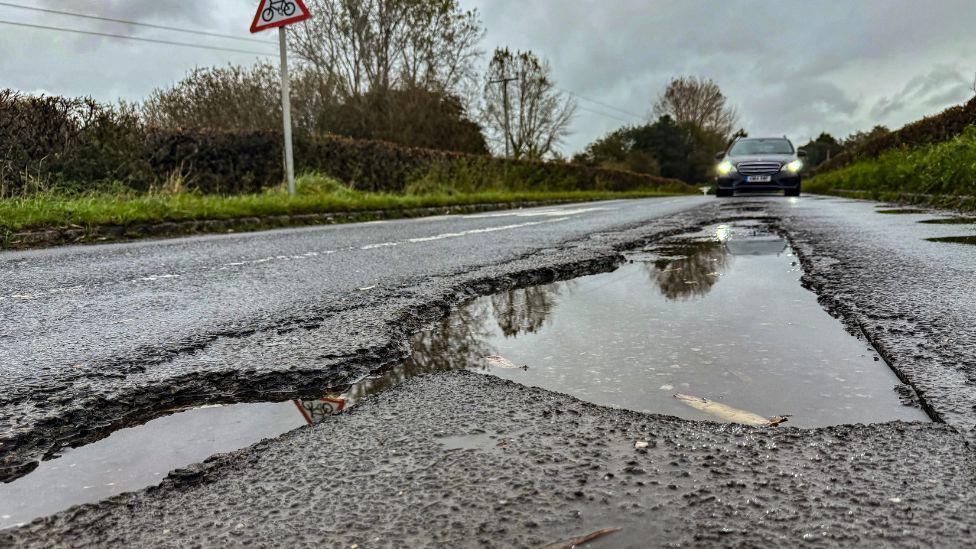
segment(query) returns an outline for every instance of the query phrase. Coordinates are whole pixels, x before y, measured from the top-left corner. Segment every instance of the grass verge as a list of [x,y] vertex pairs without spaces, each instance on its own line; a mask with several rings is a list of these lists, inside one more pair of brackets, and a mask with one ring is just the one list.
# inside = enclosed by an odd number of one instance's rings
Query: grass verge
[[876,158],[861,160],[839,169],[819,174],[804,182],[804,190],[809,192],[931,206],[963,210],[976,210],[976,127],[969,127],[961,135],[944,142],[911,149],[903,148],[886,151]]
[[55,193],[43,193],[31,197],[0,200],[0,234],[73,227],[119,226],[200,220],[217,220],[285,215],[337,213],[383,210],[391,211],[433,207],[460,206],[478,204],[513,204],[549,201],[584,201],[669,195],[657,190],[620,192],[598,191],[523,191],[488,190],[463,193],[447,189],[432,193],[398,195],[355,191],[329,178],[313,174],[301,177],[298,182],[298,194],[292,198],[280,188],[257,194],[220,196],[189,193],[128,195],[94,193],[85,195],[67,195]]

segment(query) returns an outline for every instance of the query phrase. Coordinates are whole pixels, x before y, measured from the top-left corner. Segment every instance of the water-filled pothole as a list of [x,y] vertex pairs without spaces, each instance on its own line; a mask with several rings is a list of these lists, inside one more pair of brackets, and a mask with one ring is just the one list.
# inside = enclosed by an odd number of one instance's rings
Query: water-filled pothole
[[929,421],[919,407],[903,405],[914,398],[867,343],[852,336],[818,305],[815,295],[799,286],[800,267],[787,243],[752,223],[715,226],[695,235],[673,238],[629,255],[630,261],[615,271],[547,285],[507,291],[474,300],[413,338],[411,358],[338,394],[281,403],[241,404],[193,409],[130,428],[41,464],[32,474],[0,488],[0,528],[77,505],[155,484],[169,471],[323,419],[362,398],[423,373],[467,368],[570,395],[598,404],[696,419],[723,421],[791,415],[787,425],[803,427],[896,420]]
[[918,221],[918,223],[925,224],[950,224],[954,225],[959,224],[969,224],[976,225],[976,217],[944,217],[942,218],[927,219]]
[[967,235],[963,236],[938,237],[930,238],[925,239],[931,242],[941,243],[960,244],[976,245],[976,235]]
[[930,210],[911,208],[900,208],[896,209],[881,209],[875,210],[875,213],[893,215],[909,215],[926,214],[930,213]]

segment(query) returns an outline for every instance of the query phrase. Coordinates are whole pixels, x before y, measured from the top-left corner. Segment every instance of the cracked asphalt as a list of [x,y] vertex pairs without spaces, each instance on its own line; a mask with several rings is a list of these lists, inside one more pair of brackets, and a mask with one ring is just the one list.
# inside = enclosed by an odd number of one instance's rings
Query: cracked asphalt
[[99,438],[117,428],[179,406],[267,398],[267,394],[303,393],[350,382],[381,365],[404,357],[407,336],[469,296],[515,285],[543,282],[614,267],[616,237],[592,236],[626,227],[642,227],[650,235],[656,226],[683,222],[661,219],[709,202],[705,197],[674,197],[632,202],[624,201],[479,214],[84,247],[74,247],[0,254],[0,462],[0,480],[22,474],[38,458],[62,446]]
[[[263,399],[341,384],[406,354],[406,337],[473,295],[612,269],[622,260],[619,252],[679,232],[738,217],[762,218],[790,239],[804,266],[803,282],[849,329],[862,331],[940,423],[759,430],[603,408],[470,372],[419,377],[326,422],[175,472],[160,486],[77,508],[0,533],[0,546],[144,545],[175,546],[322,544],[336,546],[536,546],[606,527],[622,528],[593,546],[814,544],[845,545],[965,546],[972,544],[974,386],[976,255],[970,245],[927,242],[923,238],[963,234],[960,226],[916,224],[927,215],[878,215],[872,202],[806,197],[801,199],[686,197],[579,205],[530,211],[0,254],[0,449],[7,479],[25,473],[35,460],[65,444],[83,443],[178,406]],[[648,440],[648,449],[634,449],[635,440]]]

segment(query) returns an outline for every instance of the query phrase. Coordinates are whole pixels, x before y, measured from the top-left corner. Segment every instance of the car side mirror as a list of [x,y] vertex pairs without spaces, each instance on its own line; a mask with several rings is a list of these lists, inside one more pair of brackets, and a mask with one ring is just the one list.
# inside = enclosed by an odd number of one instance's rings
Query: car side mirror
[[715,159],[718,160],[722,160],[725,156],[725,152],[723,151],[715,154]]
[[806,158],[808,155],[807,151],[803,150],[798,150],[797,153],[798,157],[801,158]]

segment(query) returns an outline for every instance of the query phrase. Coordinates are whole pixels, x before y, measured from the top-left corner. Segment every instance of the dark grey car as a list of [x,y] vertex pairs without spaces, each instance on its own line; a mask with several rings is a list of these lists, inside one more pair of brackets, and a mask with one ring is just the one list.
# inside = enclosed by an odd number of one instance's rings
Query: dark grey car
[[727,151],[718,153],[715,158],[721,161],[716,168],[716,195],[720,197],[731,196],[738,191],[784,191],[786,196],[799,196],[801,189],[801,171],[803,167],[802,159],[807,155],[804,151],[798,151],[786,137],[773,138],[744,138],[736,140]]

